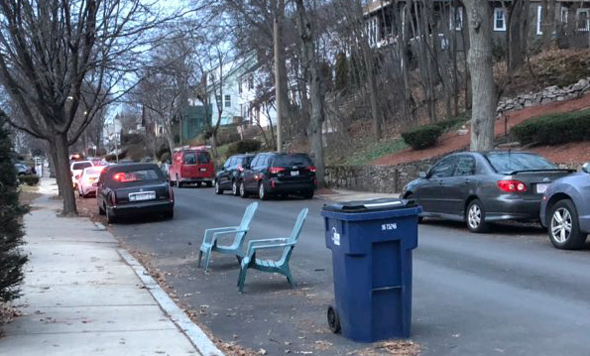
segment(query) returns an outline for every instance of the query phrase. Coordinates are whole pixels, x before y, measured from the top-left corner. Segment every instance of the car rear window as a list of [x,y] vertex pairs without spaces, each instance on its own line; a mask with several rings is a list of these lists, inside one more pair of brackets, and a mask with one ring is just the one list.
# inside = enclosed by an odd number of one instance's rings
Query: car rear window
[[495,170],[499,173],[504,173],[504,174],[516,171],[524,171],[547,170],[558,169],[558,167],[541,156],[535,154],[521,153],[507,153],[490,153],[486,155],[487,159]]
[[275,156],[273,162],[273,166],[281,167],[300,166],[314,166],[311,160],[308,155],[302,154],[291,154],[289,155],[281,155]]
[[211,162],[211,160],[210,156],[208,152],[186,152],[184,155],[184,163],[187,164],[207,164]]
[[155,168],[137,168],[139,169],[112,172],[111,178],[112,182],[116,185],[126,185],[139,183],[143,182],[158,181],[163,181],[164,177],[162,173],[159,169]]
[[81,162],[79,163],[74,163],[72,169],[75,170],[82,170],[85,168],[94,166],[89,162]]
[[102,167],[100,168],[96,168],[86,169],[85,172],[86,175],[100,175],[101,171],[102,173],[103,168]]

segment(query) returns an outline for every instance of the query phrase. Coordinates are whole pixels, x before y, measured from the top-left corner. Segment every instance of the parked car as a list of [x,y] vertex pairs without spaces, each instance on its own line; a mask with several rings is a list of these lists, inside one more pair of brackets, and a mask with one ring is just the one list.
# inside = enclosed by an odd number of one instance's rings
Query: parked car
[[199,186],[204,183],[209,187],[213,186],[214,176],[215,178],[214,167],[209,152],[203,148],[189,148],[176,151],[173,156],[172,162],[169,168],[169,177],[171,185],[176,185],[180,188],[187,184],[191,184],[195,183]]
[[96,192],[100,175],[105,168],[106,170],[106,166],[96,166],[84,168],[82,172],[79,176],[77,184],[77,188],[79,196],[84,197],[96,194]]
[[423,208],[422,217],[434,217],[466,222],[469,229],[474,232],[483,232],[487,230],[491,221],[514,220],[521,221],[538,220],[542,197],[551,182],[571,173],[570,169],[561,169],[541,156],[533,153],[504,151],[492,151],[490,152],[467,152],[452,154],[440,160],[426,173],[420,172],[420,178],[408,183],[401,196],[406,199],[415,199]]
[[306,154],[261,153],[255,156],[252,160],[250,164],[246,164],[240,178],[240,196],[244,198],[255,192],[262,201],[272,196],[286,196],[290,194],[300,195],[307,199],[313,198],[315,187],[315,175],[316,169],[310,157]]
[[89,167],[93,167],[95,165],[90,161],[76,161],[71,163],[71,166],[70,171],[71,169],[72,182],[74,189],[77,189],[78,180],[80,175],[84,169]]
[[583,165],[582,171],[559,179],[549,186],[544,195],[542,200],[540,212],[540,217],[542,225],[548,228],[549,237],[553,245],[559,249],[577,249],[583,247],[587,237],[590,232],[590,162]]
[[234,196],[239,196],[239,182],[240,176],[244,169],[244,165],[248,165],[255,156],[252,154],[242,154],[240,155],[235,155],[228,158],[222,169],[217,172],[214,185],[216,194],[222,194],[226,190],[231,190]]
[[15,170],[18,176],[29,175],[35,174],[34,173],[33,168],[23,163],[16,163],[14,164]]
[[142,215],[148,213],[161,214],[171,220],[174,215],[174,193],[167,180],[158,166],[151,163],[117,165],[106,168],[101,174],[98,182],[97,193],[97,204],[100,215],[106,214],[108,222],[112,223],[122,217]]

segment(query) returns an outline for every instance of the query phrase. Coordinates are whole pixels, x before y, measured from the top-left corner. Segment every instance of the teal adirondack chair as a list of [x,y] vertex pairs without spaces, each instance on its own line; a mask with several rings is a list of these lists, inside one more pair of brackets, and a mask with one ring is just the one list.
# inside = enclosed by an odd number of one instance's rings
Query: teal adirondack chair
[[[280,238],[256,240],[249,241],[246,256],[241,260],[240,267],[241,269],[238,281],[238,285],[240,293],[244,293],[243,292],[247,270],[251,268],[264,272],[277,273],[284,275],[293,288],[296,284],[290,270],[289,263],[292,252],[297,242],[309,210],[306,208],[300,212],[290,237]],[[266,260],[261,260],[256,258],[256,252],[263,249],[283,249],[283,253],[278,261]]]
[[[205,273],[208,273],[208,268],[212,251],[213,252],[217,252],[222,254],[235,255],[240,263],[244,256],[243,247],[244,239],[249,229],[250,224],[258,207],[258,203],[254,202],[247,207],[241,222],[239,226],[228,227],[209,229],[205,231],[203,241],[199,251],[198,260],[198,267],[201,267],[201,260],[204,254],[205,256]],[[220,236],[234,234],[234,239],[231,245],[219,245],[218,240]]]

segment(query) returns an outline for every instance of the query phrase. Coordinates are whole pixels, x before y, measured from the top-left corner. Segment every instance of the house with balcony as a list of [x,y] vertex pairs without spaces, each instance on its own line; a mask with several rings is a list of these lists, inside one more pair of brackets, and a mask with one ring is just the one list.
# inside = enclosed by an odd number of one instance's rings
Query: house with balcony
[[[274,88],[271,77],[262,68],[255,55],[249,55],[244,57],[239,57],[223,65],[222,69],[217,68],[209,72],[207,86],[208,100],[211,106],[212,125],[216,125],[218,118],[221,126],[234,125],[238,126],[259,125],[265,127],[276,121],[276,109],[274,103]],[[218,117],[221,110],[221,118]]]
[[[529,41],[541,40],[545,31],[552,31],[551,37],[557,41],[560,47],[568,48],[575,47],[588,47],[590,40],[590,2],[583,0],[555,0],[554,14],[555,24],[553,29],[544,29],[543,13],[543,0],[530,0],[528,16],[529,29]],[[421,2],[416,0],[370,0],[364,8],[364,12],[366,31],[370,45],[379,48],[395,43],[398,36],[408,36],[410,39],[417,36],[418,20],[418,15],[422,9]],[[443,50],[449,36],[467,36],[467,16],[464,8],[458,1],[446,0],[433,0],[433,7],[435,23],[429,24],[430,35],[435,34],[440,38]],[[506,42],[508,26],[508,16],[511,0],[489,0],[492,13],[493,38],[496,43]],[[460,37],[459,43],[463,42]]]

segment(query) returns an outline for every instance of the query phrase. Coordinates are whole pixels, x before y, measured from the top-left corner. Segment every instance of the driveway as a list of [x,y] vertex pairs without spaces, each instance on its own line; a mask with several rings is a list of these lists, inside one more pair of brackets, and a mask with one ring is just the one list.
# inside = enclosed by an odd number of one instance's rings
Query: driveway
[[[590,327],[590,308],[588,304],[590,251],[567,252],[554,249],[543,232],[537,227],[517,225],[497,226],[492,234],[481,235],[469,233],[461,224],[427,221],[420,227],[419,246],[414,255],[414,286],[412,339],[421,345],[423,355],[556,355],[588,355],[587,334]],[[293,274],[300,286],[291,290],[284,277],[249,271],[244,295],[239,295],[236,285],[238,270],[235,258],[223,255],[213,255],[210,274],[206,275],[197,267],[196,258],[204,229],[213,227],[237,225],[246,205],[255,200],[238,198],[227,195],[215,196],[212,189],[176,189],[176,215],[173,221],[138,220],[112,226],[113,233],[131,247],[151,256],[153,265],[162,271],[182,303],[197,313],[199,321],[218,338],[256,350],[265,349],[268,355],[282,355],[286,353],[322,355],[377,354],[383,351],[373,345],[357,344],[329,332],[325,319],[325,312],[333,297],[331,257],[324,244],[323,227],[320,211],[324,201],[312,200],[263,201],[255,217],[248,239],[287,236],[299,211],[306,206],[310,208],[309,216],[291,261]]]

